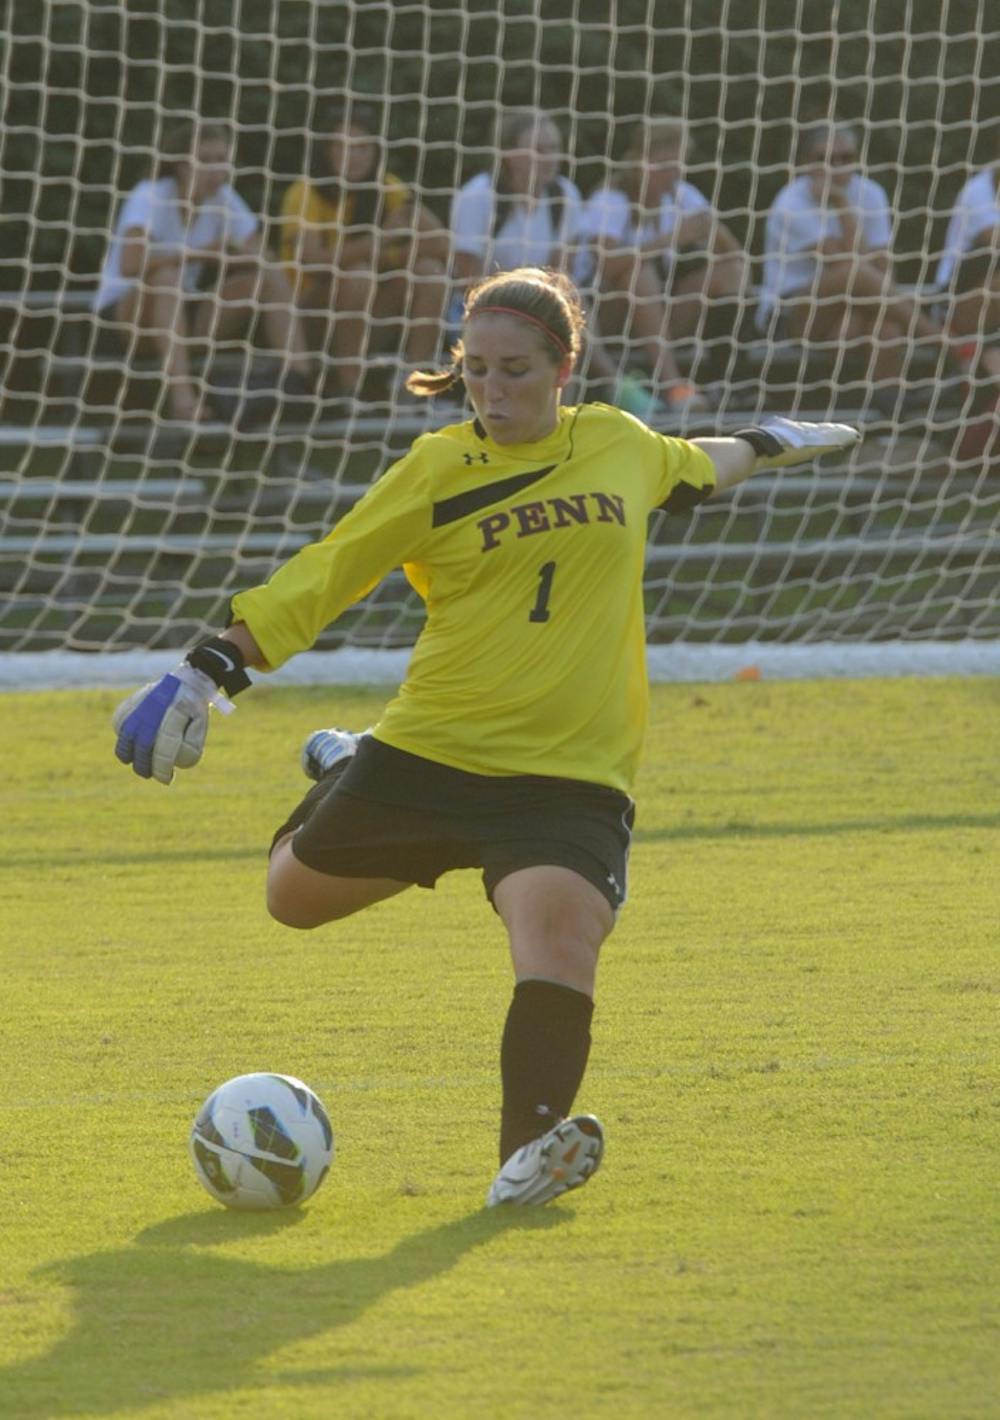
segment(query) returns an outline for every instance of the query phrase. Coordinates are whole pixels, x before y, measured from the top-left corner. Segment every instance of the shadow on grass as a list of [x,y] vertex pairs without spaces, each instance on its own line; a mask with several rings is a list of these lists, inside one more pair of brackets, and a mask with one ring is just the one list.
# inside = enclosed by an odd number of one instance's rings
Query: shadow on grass
[[[295,1226],[303,1214],[249,1215],[200,1212],[164,1222],[138,1235],[134,1246],[82,1255],[39,1270],[38,1277],[63,1283],[71,1290],[73,1326],[45,1355],[0,1369],[0,1413],[28,1420],[135,1409],[173,1401],[195,1415],[198,1397],[260,1385],[261,1403],[255,1414],[271,1413],[265,1391],[274,1384],[334,1386],[359,1380],[404,1379],[421,1373],[418,1365],[378,1366],[362,1354],[328,1370],[275,1373],[261,1365],[283,1346],[350,1324],[391,1293],[422,1285],[450,1270],[464,1255],[511,1229],[550,1229],[568,1221],[573,1213],[562,1210],[497,1214],[484,1210],[407,1237],[382,1256],[350,1258],[311,1268],[284,1268],[242,1260],[231,1253],[233,1242],[270,1235]],[[228,1244],[227,1254],[211,1250],[217,1244]]]
[[994,829],[1000,827],[1000,812],[993,813],[937,815],[929,814],[890,816],[822,822],[759,823],[736,820],[714,825],[681,824],[636,829],[635,842],[654,842],[752,837],[756,838],[815,837],[871,832],[882,833],[901,833],[965,829]]
[[79,853],[57,855],[7,855],[0,860],[0,871],[11,870],[59,868],[128,867],[146,864],[226,862],[257,860],[264,864],[267,858],[267,843],[263,839],[253,847],[225,849],[210,849],[194,844],[189,848],[172,850],[150,849],[137,852],[119,851],[93,854]]

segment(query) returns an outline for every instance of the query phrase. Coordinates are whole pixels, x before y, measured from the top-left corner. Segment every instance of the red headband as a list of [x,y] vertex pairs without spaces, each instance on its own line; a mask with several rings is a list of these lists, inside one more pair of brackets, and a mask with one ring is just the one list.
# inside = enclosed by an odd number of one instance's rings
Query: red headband
[[475,315],[485,313],[498,313],[511,315],[527,321],[540,330],[560,351],[565,357],[571,353],[569,348],[561,338],[543,321],[531,315],[517,309],[498,305],[478,305],[469,313],[469,318]]

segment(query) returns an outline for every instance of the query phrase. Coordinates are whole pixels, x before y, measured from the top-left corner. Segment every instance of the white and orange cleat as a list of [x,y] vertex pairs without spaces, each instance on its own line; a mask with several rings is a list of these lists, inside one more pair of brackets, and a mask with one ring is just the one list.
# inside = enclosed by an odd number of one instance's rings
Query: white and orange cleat
[[505,1163],[492,1183],[487,1198],[487,1207],[509,1204],[519,1206],[543,1204],[587,1182],[600,1165],[604,1148],[604,1133],[600,1123],[593,1115],[578,1115],[562,1121],[540,1137],[521,1147]]

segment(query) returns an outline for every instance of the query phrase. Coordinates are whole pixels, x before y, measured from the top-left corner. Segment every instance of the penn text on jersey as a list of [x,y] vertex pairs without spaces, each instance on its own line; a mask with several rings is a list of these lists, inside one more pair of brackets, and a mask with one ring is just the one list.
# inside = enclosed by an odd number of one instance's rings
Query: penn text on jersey
[[495,512],[477,523],[483,538],[481,551],[486,552],[499,546],[504,534],[511,530],[520,538],[555,529],[561,529],[593,522],[626,524],[625,502],[623,496],[597,492],[576,494],[514,505],[507,510]]

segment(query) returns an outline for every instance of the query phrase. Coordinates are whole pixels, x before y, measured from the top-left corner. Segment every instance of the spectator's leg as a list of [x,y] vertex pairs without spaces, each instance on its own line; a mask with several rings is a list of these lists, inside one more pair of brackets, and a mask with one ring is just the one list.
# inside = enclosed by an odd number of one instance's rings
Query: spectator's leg
[[212,289],[205,292],[204,299],[199,301],[195,321],[195,332],[198,339],[213,346],[222,342],[238,342],[245,336],[257,313],[254,304],[257,284],[249,271],[241,271],[239,275],[224,279]]
[[890,340],[896,342],[895,360],[881,361],[881,365],[898,365],[897,378],[906,366],[907,346],[917,342],[928,342],[938,351],[941,365],[952,356],[949,343],[939,322],[923,309],[920,299],[896,288],[884,268],[871,259],[843,258],[826,262],[830,268],[841,267],[846,269],[846,286],[851,304],[862,310],[875,342]]
[[296,296],[298,316],[308,348],[323,372],[327,370],[332,345],[334,272],[328,270],[311,272],[308,278],[300,283]]
[[808,297],[804,296],[786,301],[782,307],[787,333],[790,338],[810,344],[822,345],[842,341],[849,323],[847,302],[844,293],[817,282]]
[[450,287],[446,271],[442,262],[430,257],[417,257],[411,272],[404,278],[405,300],[408,322],[404,351],[406,361],[413,365],[429,365],[437,355],[441,339],[445,307]]
[[741,329],[749,317],[750,305],[746,295],[749,288],[749,264],[743,252],[735,250],[716,253],[704,253],[686,271],[682,270],[673,282],[669,310],[670,327],[675,337],[681,339],[697,338],[704,347],[704,355],[697,372],[700,378],[702,367],[707,378],[720,378],[732,372],[734,359],[740,348]]
[[262,323],[265,336],[271,348],[280,352],[290,366],[307,382],[311,382],[313,373],[304,330],[287,276],[281,267],[267,259],[262,259],[259,270],[259,299],[262,309]]
[[880,301],[887,318],[900,326],[911,338],[938,341],[942,341],[943,333],[940,323],[924,310],[920,298],[896,288],[883,270],[872,262],[860,261],[857,266],[852,286],[858,296],[868,298],[874,302]]
[[375,274],[368,268],[344,268],[335,278],[331,287],[331,302],[333,317],[332,350],[335,362],[335,380],[339,392],[345,395],[354,395],[360,387],[364,371],[364,359],[376,285]]
[[594,305],[587,305],[586,324],[582,334],[581,354],[574,373],[573,396],[568,400],[571,404],[595,397],[589,393],[591,383],[604,384],[613,388],[621,373],[620,363],[606,347],[598,328],[597,313]]
[[302,327],[289,283],[283,271],[272,263],[263,259],[258,263],[244,265],[225,277],[211,300],[206,302],[204,320],[208,322],[206,332],[213,342],[238,339],[250,329],[256,318],[260,316],[265,337],[270,348],[277,350],[306,381],[311,380],[312,370]]
[[628,358],[624,343],[624,333],[627,325],[630,302],[623,293],[612,288],[595,284],[592,289],[592,302],[589,314],[589,324],[592,341],[596,346],[599,342],[611,367],[606,371],[600,370],[601,375],[614,381],[623,373]]
[[1000,345],[991,343],[1000,329],[1000,254],[990,247],[970,254],[963,260],[960,273],[961,283],[948,312],[948,331],[956,357],[966,370],[975,373],[977,369],[996,380],[1000,380]]
[[895,406],[907,353],[906,328],[894,302],[883,303],[884,278],[877,269],[854,258],[829,257],[821,263],[809,299],[792,303],[788,310],[788,330],[809,344],[823,346],[836,356],[841,350],[850,350],[864,356],[869,380],[882,395],[882,403]]
[[[801,342],[806,347],[816,347],[828,353],[849,349],[856,336],[852,326],[846,295],[840,284],[825,278],[821,267],[809,292],[782,303],[783,326],[789,338]],[[807,390],[811,384],[806,357],[804,355],[798,367],[796,382],[800,392]]]
[[734,311],[734,327],[742,308],[742,298],[749,282],[747,260],[742,252],[726,252],[715,255],[706,253],[704,261],[688,274],[680,276],[674,284],[670,305],[670,327],[676,338],[688,338],[703,334],[710,311],[721,303]]
[[899,383],[904,373],[909,342],[906,328],[884,310],[875,313],[874,321],[869,318],[864,319],[865,333],[871,343],[871,371],[873,383],[878,387],[891,388]]
[[139,340],[149,342],[161,360],[164,370],[166,399],[170,413],[177,419],[192,421],[199,417],[199,395],[191,377],[188,349],[189,339],[185,319],[187,297],[183,288],[181,264],[163,262],[119,303],[116,314],[118,321],[134,328]]
[[627,351],[637,350],[652,374],[654,382],[659,388],[676,386],[681,378],[671,347],[672,336],[662,286],[655,278],[649,264],[639,261],[633,252],[625,250],[620,252],[606,252],[600,257],[599,278],[602,288],[615,298],[612,310],[621,310],[623,337]]

